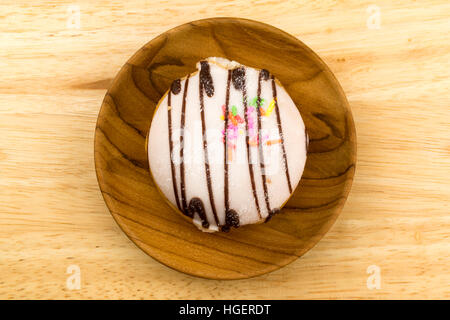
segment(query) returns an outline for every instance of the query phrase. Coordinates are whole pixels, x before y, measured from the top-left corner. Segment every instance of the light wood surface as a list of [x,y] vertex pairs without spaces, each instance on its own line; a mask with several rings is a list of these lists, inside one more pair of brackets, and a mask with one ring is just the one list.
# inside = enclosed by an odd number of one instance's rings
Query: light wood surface
[[[271,2],[129,1],[125,3],[105,1],[58,1],[34,2],[3,1],[0,5],[0,188],[0,298],[372,298],[450,298],[449,275],[450,115],[449,101],[450,73],[450,50],[449,3],[444,1],[404,2],[325,1],[319,4],[302,1]],[[303,257],[275,272],[248,280],[228,281],[198,279],[172,270],[151,259],[131,242],[112,219],[98,189],[94,168],[93,143],[97,114],[109,83],[126,60],[150,39],[170,28],[188,21],[212,16],[238,16],[269,23],[294,35],[319,54],[335,74],[347,95],[356,124],[358,143],[358,163],[351,193],[341,215],[326,236]],[[70,291],[66,286],[67,269],[71,265],[80,266],[82,288]],[[76,4],[80,7],[80,29],[67,29],[68,6]],[[368,266],[379,266],[381,280],[379,289],[368,289]],[[374,14],[368,7],[377,4],[381,19],[379,29],[369,17]]]
[[[276,270],[295,260],[316,244],[330,228],[341,211],[349,193],[355,171],[356,153],[355,127],[348,103],[340,86],[330,71],[312,51],[294,37],[266,24],[246,19],[216,18],[198,20],[179,26],[160,35],[140,49],[124,66],[110,85],[98,116],[94,142],[96,170],[100,188],[106,203],[116,221],[132,241],[155,259],[179,271],[209,279],[245,279]],[[172,82],[195,71],[197,61],[217,55],[250,66],[268,70],[281,82],[301,112],[309,136],[308,155],[301,181],[280,213],[266,223],[234,229],[227,233],[202,233],[173,206],[169,205],[151,177],[147,156],[147,139],[151,120],[161,98]],[[305,141],[300,141],[302,148],[306,147]]]

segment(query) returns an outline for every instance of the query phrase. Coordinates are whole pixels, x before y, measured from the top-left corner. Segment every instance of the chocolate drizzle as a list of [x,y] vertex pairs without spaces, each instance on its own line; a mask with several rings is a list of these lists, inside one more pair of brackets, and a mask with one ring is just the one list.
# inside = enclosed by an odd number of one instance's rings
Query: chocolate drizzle
[[235,210],[231,209],[232,210],[227,210],[225,216],[225,226],[224,224],[221,228],[221,231],[225,232],[229,232],[229,231],[231,227],[238,228],[240,227],[240,221],[238,213]]
[[228,168],[229,164],[228,163],[228,120],[229,106],[230,88],[232,76],[232,71],[228,70],[227,86],[226,88],[224,126],[224,194],[225,216],[225,224],[219,229],[224,232],[229,232],[230,228],[233,227],[237,228],[240,226],[240,222],[238,213],[234,210],[230,209],[229,198],[229,189]]
[[240,90],[244,91],[245,89],[245,68],[243,67],[239,67],[237,68],[232,70],[232,79],[233,85],[236,90]]
[[281,211],[279,208],[274,208],[274,209],[270,211],[264,222],[266,223],[271,220],[272,217],[277,214]]
[[249,129],[248,125],[247,104],[247,92],[245,78],[245,71],[244,67],[240,67],[233,70],[232,75],[232,79],[235,89],[242,91],[243,98],[244,112],[244,117],[246,137],[245,136],[246,141],[247,155],[252,191],[256,206],[259,217],[262,218],[261,212],[258,200],[255,183],[253,166],[251,156],[249,141]]
[[200,81],[201,85],[204,89],[208,97],[212,97],[214,94],[214,87],[212,77],[210,71],[210,67],[208,62],[206,61],[201,61],[200,63],[201,67],[200,72]]
[[[171,170],[173,189],[177,206],[180,211],[181,209],[177,187],[174,162],[172,156],[173,151],[172,130],[172,125],[171,108],[172,110],[171,101],[171,91],[169,91],[168,94],[168,126],[168,131],[170,158]],[[181,89],[177,91],[179,92]],[[179,80],[175,80],[178,81],[179,83]],[[173,83],[172,86],[173,88]]]
[[262,178],[265,202],[268,214],[271,212],[267,184],[265,170],[265,166],[263,148],[261,129],[262,129],[261,122],[261,113],[260,109],[261,105],[261,79],[268,79],[269,75],[267,70],[261,70],[258,77],[257,98],[257,121],[258,143],[258,147],[260,162],[259,160],[261,173]]
[[[244,110],[245,139],[249,172],[253,197],[259,217],[263,218],[257,193],[254,172],[254,167],[250,145],[247,86],[246,79],[246,69],[242,66],[228,71],[224,110],[224,207],[225,218],[224,224],[220,224],[215,204],[210,169],[205,114],[205,92],[208,98],[214,95],[215,90],[209,63],[201,60],[199,75],[199,93],[200,111],[202,130],[205,173],[209,199],[215,222],[220,231],[227,232],[233,227],[237,229],[240,225],[240,218],[238,213],[230,207],[229,180],[229,162],[228,127],[230,120],[228,116],[230,112],[230,96],[231,82],[235,89],[241,92]],[[186,107],[190,76],[188,75],[184,84],[181,109],[180,138],[180,194],[178,191],[176,173],[176,168],[173,157],[173,147],[172,96],[180,93],[182,89],[181,80],[174,80],[167,94],[168,120],[168,133],[172,182],[177,207],[185,215],[194,219],[196,214],[200,219],[203,228],[209,228],[210,226],[203,201],[198,197],[192,197],[188,204],[186,194],[184,154],[185,141],[183,136],[186,122]],[[258,80],[256,106],[257,121],[256,126],[259,164],[262,178],[265,203],[268,213],[265,219],[265,223],[279,212],[279,208],[271,209],[266,174],[262,138],[261,89],[263,81],[271,80],[272,94],[275,104],[275,110],[286,177],[290,194],[292,190],[282,128],[280,112],[278,106],[275,78],[267,70],[263,69],[259,71]],[[305,127],[305,148],[308,149],[308,136]]]
[[226,223],[225,223],[227,226],[231,226],[237,228],[240,226],[240,221],[239,216],[236,211],[231,209],[226,212]]
[[171,92],[176,95],[181,91],[181,83],[180,79],[176,79],[178,80],[173,81],[171,85]]
[[272,92],[273,98],[275,102],[275,108],[277,119],[277,124],[281,142],[282,152],[285,170],[289,191],[292,195],[292,189],[289,172],[285,147],[284,142],[284,138],[281,123],[280,113],[279,111],[277,99],[277,94],[275,80],[274,76],[272,74]]
[[202,221],[202,227],[207,228],[209,228],[209,222],[208,222],[205,210],[203,203],[200,198],[196,197],[195,197],[190,200],[188,209],[187,214],[190,218],[194,218],[196,212]]
[[181,192],[182,212],[187,215],[188,209],[186,197],[185,182],[184,154],[184,140],[183,135],[185,123],[186,98],[189,82],[189,74],[185,81],[182,104],[181,116],[180,135],[180,186]]
[[[211,206],[216,224],[219,226],[219,221],[214,201],[214,197],[212,189],[210,169],[208,155],[208,147],[206,130],[204,100],[203,89],[207,94],[208,96],[212,96],[214,92],[214,89],[210,72],[210,68],[208,63],[202,60],[201,65],[199,85],[199,92],[200,108],[202,128],[203,145],[204,157],[205,169],[208,192]],[[208,90],[210,90],[211,95],[208,94]]]
[[228,163],[228,122],[229,104],[230,90],[230,86],[232,71],[228,69],[228,74],[226,92],[225,102],[224,123],[224,200],[225,212],[229,211],[229,189],[228,168],[229,164]]
[[260,77],[264,80],[267,81],[269,79],[270,75],[269,71],[265,69],[261,69],[260,73]]

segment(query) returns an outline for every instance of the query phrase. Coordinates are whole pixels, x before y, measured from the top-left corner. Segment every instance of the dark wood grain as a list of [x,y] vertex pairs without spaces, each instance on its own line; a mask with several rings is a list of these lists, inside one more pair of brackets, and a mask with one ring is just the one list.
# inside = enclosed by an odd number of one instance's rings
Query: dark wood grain
[[[116,221],[133,242],[152,257],[172,268],[196,276],[217,279],[235,279],[256,276],[275,270],[295,260],[315,245],[330,228],[341,211],[350,189],[355,169],[356,143],[354,123],[346,98],[336,79],[322,60],[300,41],[286,33],[268,25],[244,19],[218,18],[197,21],[182,25],[166,32],[151,41],[138,51],[122,68],[107,92],[99,114],[95,135],[95,162],[98,181],[106,203]],[[149,172],[146,151],[146,138],[155,106],[174,80],[194,71],[196,62],[210,56],[220,56],[257,68],[264,68],[272,72],[284,86],[298,107],[305,122],[310,139],[306,166],[301,182],[280,214],[267,223],[243,227],[228,233],[203,233],[171,208],[157,190]]]

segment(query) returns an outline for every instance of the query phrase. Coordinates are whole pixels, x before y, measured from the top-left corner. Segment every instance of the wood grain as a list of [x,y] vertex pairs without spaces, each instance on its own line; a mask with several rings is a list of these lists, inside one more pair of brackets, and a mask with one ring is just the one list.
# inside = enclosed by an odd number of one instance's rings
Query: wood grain
[[[0,4],[0,73],[0,253],[0,298],[277,298],[281,299],[304,298],[450,298],[449,251],[450,138],[449,134],[450,36],[448,21],[449,3],[444,1],[344,1],[325,1],[318,3],[302,1],[269,2],[203,1],[91,1],[40,1],[30,2],[6,0]],[[204,280],[173,271],[150,258],[130,241],[112,219],[99,191],[95,174],[93,148],[94,132],[99,109],[109,84],[127,59],[152,38],[173,27],[189,21],[214,16],[239,16],[269,23],[294,35],[319,54],[336,76],[345,92],[352,110],[358,135],[358,163],[351,192],[341,214],[331,229],[318,244],[301,258],[281,269],[260,277],[237,281]],[[66,29],[67,7],[75,2],[81,7],[81,29]],[[66,287],[67,267],[74,264],[81,268],[81,290],[70,290]],[[369,265],[380,266],[382,288],[370,290],[366,285]],[[381,29],[367,29],[368,7],[375,3],[381,11]]]
[[[121,70],[110,86],[99,114],[95,138],[95,160],[100,189],[114,218],[132,241],[157,260],[177,270],[196,276],[213,279],[239,279],[257,276],[277,269],[295,260],[316,244],[328,230],[339,214],[348,195],[355,170],[356,144],[354,124],[348,104],[340,86],[326,65],[308,48],[295,38],[269,25],[250,20],[227,18],[216,18],[196,21],[181,25],[158,36],[138,51]],[[281,212],[266,224],[246,226],[228,233],[203,233],[168,205],[150,175],[146,150],[146,139],[153,114],[158,103],[173,81],[193,72],[198,61],[211,56],[219,56],[261,69],[267,69],[279,79],[298,107],[310,137],[307,160],[302,180]]]

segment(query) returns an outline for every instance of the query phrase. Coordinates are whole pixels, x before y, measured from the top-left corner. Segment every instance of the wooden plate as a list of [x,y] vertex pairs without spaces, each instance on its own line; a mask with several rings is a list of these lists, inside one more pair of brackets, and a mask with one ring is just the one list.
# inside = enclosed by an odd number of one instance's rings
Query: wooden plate
[[[277,269],[295,260],[316,244],[329,229],[341,211],[350,189],[355,168],[356,152],[355,128],[347,100],[339,84],[327,66],[314,52],[296,38],[269,25],[249,20],[232,18],[216,18],[197,21],[182,25],[166,32],[146,44],[123,66],[111,85],[104,99],[98,118],[95,134],[95,162],[98,182],[105,201],[115,220],[133,242],[151,256],[167,266],[192,275],[216,279],[236,279],[257,276]],[[310,137],[307,163],[301,182],[281,213],[265,224],[246,226],[227,233],[201,233],[196,227],[170,208],[157,190],[149,172],[146,150],[146,138],[155,107],[173,80],[194,71],[196,62],[210,56],[224,57],[252,67],[268,69],[280,80],[300,110]]]

